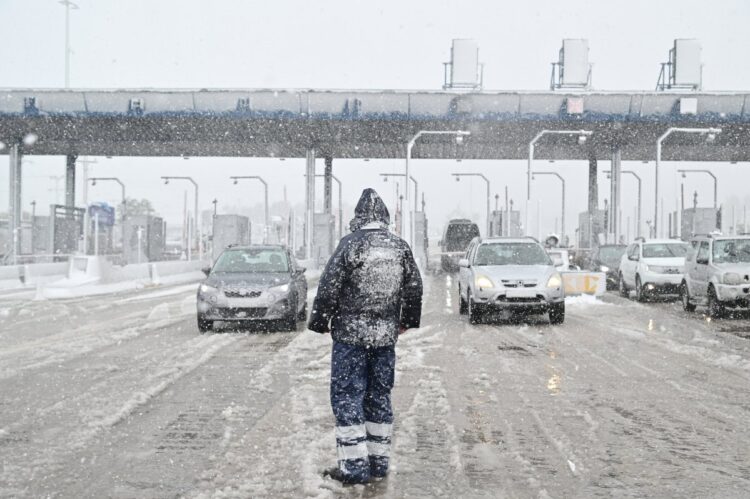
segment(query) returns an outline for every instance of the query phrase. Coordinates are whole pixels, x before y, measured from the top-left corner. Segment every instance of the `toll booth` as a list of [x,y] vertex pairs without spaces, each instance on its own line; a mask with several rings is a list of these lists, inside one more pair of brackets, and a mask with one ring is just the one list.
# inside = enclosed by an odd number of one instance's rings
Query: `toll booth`
[[78,252],[79,246],[79,242],[82,241],[83,233],[85,209],[71,206],[57,205],[50,205],[50,234],[49,238],[51,245],[52,253],[56,255],[69,255]]
[[314,213],[314,220],[313,245],[313,252],[312,256],[319,266],[325,265],[332,253],[333,249],[332,244],[335,234],[335,219],[334,215],[326,213]]
[[522,236],[520,217],[520,211],[512,210],[509,217],[505,210],[496,210],[491,213],[490,224],[490,236],[493,237],[506,235],[507,231],[506,226],[506,217],[510,225],[509,235],[512,237],[518,237]]
[[415,241],[414,248],[412,248],[413,254],[416,259],[422,262],[427,262],[428,252],[428,222],[424,212],[416,212],[414,221],[415,225]]
[[88,254],[94,254],[96,248],[99,254],[111,254],[113,251],[114,229],[115,223],[115,208],[104,202],[92,203],[88,208],[89,221]]
[[50,240],[50,216],[34,216],[32,221],[31,234],[31,254],[47,254],[51,253]]
[[247,245],[251,244],[251,223],[248,217],[240,215],[225,214],[223,215],[216,215],[213,219],[212,237],[213,243],[212,256],[214,260],[230,245]]
[[143,263],[161,260],[165,245],[165,225],[162,218],[148,215],[131,216],[125,220],[123,228],[124,234],[124,241],[123,256],[125,263],[129,264],[136,263]]
[[588,210],[579,214],[578,248],[590,248],[592,244],[597,245],[601,242],[603,243],[606,238],[607,229],[606,222],[606,214],[605,210],[595,210],[590,217]]
[[708,234],[721,228],[721,215],[720,210],[711,207],[707,208],[693,208],[682,210],[680,237],[683,240],[688,240],[693,236],[697,234]]

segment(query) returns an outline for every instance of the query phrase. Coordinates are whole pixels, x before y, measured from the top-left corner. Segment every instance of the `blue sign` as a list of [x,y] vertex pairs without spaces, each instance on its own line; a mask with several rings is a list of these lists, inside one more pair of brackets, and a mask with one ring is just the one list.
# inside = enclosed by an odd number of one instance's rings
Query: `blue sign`
[[94,225],[95,216],[98,216],[98,222],[99,226],[113,226],[115,223],[115,208],[104,202],[97,202],[89,205],[88,211],[92,226]]

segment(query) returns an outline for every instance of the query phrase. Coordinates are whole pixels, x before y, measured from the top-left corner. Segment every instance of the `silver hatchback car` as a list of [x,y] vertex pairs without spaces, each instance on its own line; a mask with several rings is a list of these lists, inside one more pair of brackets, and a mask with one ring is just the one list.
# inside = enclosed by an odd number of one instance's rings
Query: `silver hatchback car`
[[548,313],[551,324],[560,324],[564,322],[565,314],[564,289],[561,276],[543,247],[534,238],[508,238],[498,237],[485,239],[475,238],[470,244],[465,258],[459,261],[459,308],[461,314],[468,314],[471,323],[476,323],[484,316],[491,312],[504,310],[522,314],[539,313]]

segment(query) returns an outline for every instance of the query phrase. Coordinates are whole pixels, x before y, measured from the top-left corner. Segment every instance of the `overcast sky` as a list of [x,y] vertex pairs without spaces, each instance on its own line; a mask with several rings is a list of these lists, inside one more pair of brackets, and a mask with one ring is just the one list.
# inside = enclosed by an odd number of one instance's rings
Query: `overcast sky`
[[[268,88],[440,89],[452,38],[474,38],[479,42],[486,89],[546,90],[549,82],[550,62],[555,60],[562,38],[589,38],[595,89],[652,90],[674,38],[700,38],[703,48],[705,90],[746,90],[750,85],[750,1],[536,1],[336,1],[76,0],[81,9],[71,11],[71,86],[75,88]],[[221,207],[263,198],[261,188],[234,186],[224,178],[234,174],[258,174],[268,178],[272,200],[281,200],[284,186],[293,200],[303,201],[304,160],[226,159],[98,158],[93,175],[117,175],[128,185],[129,197],[150,197],[158,211],[172,223],[179,223],[182,207],[180,186],[161,186],[159,175],[193,175],[201,184],[202,208],[208,209],[214,197]],[[64,7],[54,0],[0,0],[0,17],[3,21],[3,42],[0,46],[0,88],[64,86]],[[436,228],[451,214],[484,215],[484,185],[475,181],[454,182],[448,174],[453,171],[480,171],[491,177],[493,194],[508,185],[513,198],[523,199],[524,162],[440,161],[416,161],[415,173],[426,193],[428,215]],[[334,161],[334,171],[344,183],[345,203],[353,206],[362,188],[374,184],[391,203],[393,184],[383,184],[377,173],[401,170],[403,161],[342,161]],[[32,157],[24,171],[24,206],[33,199],[41,206],[54,202],[54,176],[64,174],[63,157]],[[586,164],[578,162],[561,162],[553,164],[568,180],[568,233],[572,233],[577,213],[585,210]],[[747,197],[746,165],[714,165],[720,179],[720,198]],[[559,186],[553,177],[536,181],[545,202],[543,221],[549,232],[559,214]],[[90,200],[118,201],[117,187],[100,185],[91,190]],[[710,203],[710,185],[698,175],[685,181],[688,192],[698,189],[706,203]],[[665,168],[665,196],[672,207],[677,179],[673,165]],[[625,179],[624,218],[633,213],[634,184]],[[7,206],[7,168],[0,168],[0,204]],[[625,164],[651,178],[653,165]],[[601,175],[600,198],[608,196],[608,183]],[[653,185],[644,183],[646,200]],[[652,204],[644,202],[644,214]]]

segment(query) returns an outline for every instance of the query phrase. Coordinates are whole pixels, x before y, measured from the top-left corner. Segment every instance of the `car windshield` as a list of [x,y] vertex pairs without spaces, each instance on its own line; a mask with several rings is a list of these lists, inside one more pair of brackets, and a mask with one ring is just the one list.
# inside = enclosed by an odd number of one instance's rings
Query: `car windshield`
[[688,249],[688,245],[684,243],[654,243],[643,245],[643,258],[664,258],[685,257]]
[[263,249],[244,249],[228,250],[222,253],[213,268],[213,272],[224,273],[271,273],[288,272],[289,266],[287,256],[283,250],[272,248],[265,248]]
[[750,263],[750,239],[729,239],[727,240],[718,240],[714,242],[713,249],[713,263]]
[[477,266],[502,265],[552,265],[550,258],[546,253],[542,247],[534,243],[490,243],[483,244],[478,248],[474,263]]
[[619,262],[627,247],[623,245],[624,246],[606,246],[600,247],[599,252],[599,258],[602,262],[609,263],[615,263]]

